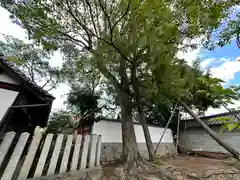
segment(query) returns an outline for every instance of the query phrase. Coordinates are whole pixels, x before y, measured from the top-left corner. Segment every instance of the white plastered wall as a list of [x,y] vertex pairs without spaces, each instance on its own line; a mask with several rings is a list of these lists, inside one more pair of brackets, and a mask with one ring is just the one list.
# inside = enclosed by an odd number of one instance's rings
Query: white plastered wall
[[6,112],[8,108],[9,107],[10,107],[18,94],[18,92],[14,91],[7,90],[5,89],[1,89],[0,87],[0,122],[2,118]]
[[1,72],[0,75],[0,81],[3,82],[9,83],[12,84],[18,84],[16,81],[7,74],[5,72]]
[[[107,143],[122,143],[121,124],[122,123],[107,121],[101,121],[99,122],[94,124],[92,133],[102,135],[102,142]],[[164,130],[164,128],[158,127],[154,127],[150,126],[149,129],[151,137],[153,143],[158,143],[160,137]],[[145,143],[144,133],[143,132],[141,125],[134,125],[136,137],[138,143]],[[167,129],[162,140],[162,142],[169,143],[173,143],[173,139],[172,132],[170,129]]]
[[[5,89],[1,89],[0,87],[0,122],[2,118],[5,114],[8,108],[9,107],[10,107],[18,94],[18,92]],[[5,82],[11,84],[19,84],[16,81],[7,74],[5,72],[1,72],[0,75],[0,80],[1,82]]]

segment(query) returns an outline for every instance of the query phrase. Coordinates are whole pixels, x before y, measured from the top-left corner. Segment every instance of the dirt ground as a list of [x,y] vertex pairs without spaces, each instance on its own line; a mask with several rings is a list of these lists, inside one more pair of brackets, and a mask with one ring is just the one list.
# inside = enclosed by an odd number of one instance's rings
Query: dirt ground
[[172,157],[162,159],[163,165],[163,167],[172,171],[179,177],[182,175],[189,179],[207,179],[226,180],[224,179],[231,180],[240,180],[240,171],[236,168],[234,160],[225,159],[225,160],[214,159],[201,157],[199,156],[190,156],[180,155],[182,156]]
[[[136,169],[132,177],[127,180],[166,180],[166,178],[160,178],[158,170],[162,169],[165,174],[169,177],[168,180],[240,180],[240,171],[234,166],[236,161],[230,160],[220,160],[208,158],[191,156],[186,156],[180,155],[182,156],[160,158],[160,159],[154,163],[157,167],[152,170],[147,168],[148,169]],[[32,180],[60,180],[58,179],[67,180],[126,180],[125,175],[121,166],[118,161],[116,161],[111,163],[106,166],[102,166],[102,168],[97,170],[91,170],[86,174],[87,176],[84,175],[79,172],[71,173],[64,173],[66,174],[38,178]]]

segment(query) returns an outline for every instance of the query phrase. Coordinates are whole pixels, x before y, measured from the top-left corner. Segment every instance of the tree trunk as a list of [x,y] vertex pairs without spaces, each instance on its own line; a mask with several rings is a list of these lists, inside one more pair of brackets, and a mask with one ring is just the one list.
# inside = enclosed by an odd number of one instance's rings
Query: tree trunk
[[149,157],[149,161],[153,161],[154,159],[154,150],[152,141],[149,130],[145,116],[140,98],[140,95],[139,88],[136,83],[136,75],[133,79],[132,84],[133,82],[133,87],[135,95],[135,100],[137,105],[137,109],[140,117],[140,123],[142,126],[144,134],[147,147]]
[[178,117],[177,130],[176,144],[176,156],[177,154],[178,150],[177,152],[179,145],[179,134],[180,120],[180,111],[178,107]]
[[[129,97],[128,97],[127,93],[123,93],[121,97],[121,102],[123,103],[120,103],[121,108],[122,122],[122,138],[123,144],[122,142],[123,147],[122,152],[122,160],[125,162],[127,171],[130,171],[132,168],[137,167],[138,167],[139,163],[138,162],[138,149],[137,144],[134,127],[132,117],[132,113],[131,104],[129,101]],[[129,106],[128,105],[129,102]]]
[[239,159],[240,159],[240,153],[236,150],[227,144],[218,137],[215,132],[210,129],[197,115],[195,115],[193,111],[183,102],[181,102],[181,103],[186,110],[199,124],[213,139],[217,141],[217,143],[227,150],[228,152],[232,154],[234,158]]
[[135,95],[135,99],[137,104],[137,107],[140,118],[140,123],[142,126],[144,134],[147,147],[149,157],[149,161],[153,161],[154,159],[154,150],[152,141],[149,130],[145,116],[145,113],[144,115],[142,104],[140,100],[140,95],[139,90],[137,86],[134,86]]
[[148,126],[146,122],[146,119],[144,114],[142,110],[142,108],[139,113],[140,117],[140,122],[142,126],[146,142],[148,152],[149,156],[149,161],[153,161],[154,159],[154,150],[153,145],[150,134]]
[[[122,135],[123,141],[123,151],[122,158],[125,163],[126,163],[128,171],[135,167],[137,167],[139,166],[138,159],[138,151],[136,139],[134,128],[132,120],[131,121],[127,120],[125,120],[121,123],[123,123]],[[127,118],[126,116],[125,118]]]

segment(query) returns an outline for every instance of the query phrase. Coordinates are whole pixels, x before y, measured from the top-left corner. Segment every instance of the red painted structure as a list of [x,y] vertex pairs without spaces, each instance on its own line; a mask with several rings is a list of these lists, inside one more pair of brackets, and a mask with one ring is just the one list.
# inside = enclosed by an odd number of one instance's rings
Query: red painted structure
[[90,121],[90,123],[83,118],[82,117],[81,115],[76,115],[78,116],[74,116],[72,119],[72,121],[79,124],[76,128],[75,130],[75,134],[79,134],[83,136],[89,135],[91,132],[92,123]]

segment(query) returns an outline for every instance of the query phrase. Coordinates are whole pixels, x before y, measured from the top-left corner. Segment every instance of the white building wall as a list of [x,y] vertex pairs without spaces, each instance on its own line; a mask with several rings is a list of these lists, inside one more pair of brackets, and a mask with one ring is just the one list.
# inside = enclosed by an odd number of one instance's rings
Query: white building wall
[[[158,143],[161,136],[164,130],[164,128],[158,127],[149,126],[149,130],[151,137],[153,143]],[[145,139],[142,127],[141,125],[134,125],[136,137],[138,143],[145,143]],[[167,129],[163,137],[162,142],[162,143],[166,142],[167,143],[173,143],[173,138],[171,129]]]
[[[121,123],[108,121],[101,121],[99,122],[94,124],[92,133],[95,134],[101,134],[102,136],[102,142],[107,143],[122,143]],[[156,127],[149,127],[150,134],[152,139],[153,143],[158,143],[160,137],[164,130],[164,128]],[[134,125],[136,137],[138,143],[145,143],[145,140],[143,131],[141,125]],[[169,129],[167,129],[164,135],[162,142],[171,143],[173,143],[172,131]]]
[[8,108],[9,107],[10,107],[18,94],[18,92],[14,91],[12,91],[4,89],[0,89],[0,122],[2,118],[6,112]]
[[18,84],[13,78],[9,77],[9,75],[4,72],[1,72],[0,75],[0,81],[12,84]]

